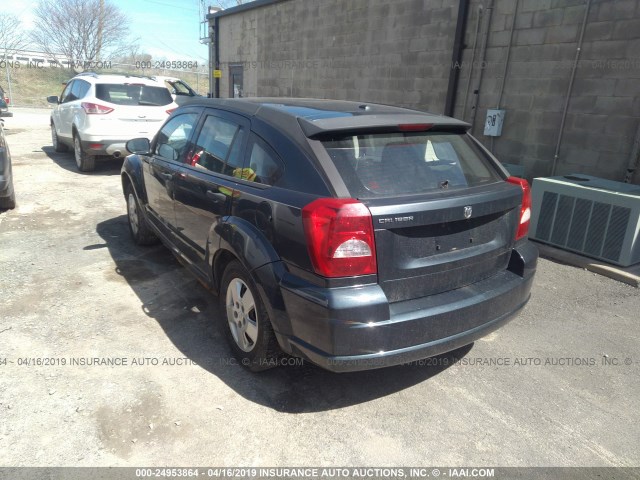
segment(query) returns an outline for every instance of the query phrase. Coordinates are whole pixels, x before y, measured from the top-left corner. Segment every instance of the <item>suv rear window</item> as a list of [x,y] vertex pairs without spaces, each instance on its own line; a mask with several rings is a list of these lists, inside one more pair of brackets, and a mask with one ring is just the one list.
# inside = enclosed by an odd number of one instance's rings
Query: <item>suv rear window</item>
[[411,195],[442,189],[463,188],[501,181],[499,175],[491,166],[479,150],[465,134],[442,132],[413,132],[409,133],[383,133],[351,135],[329,138],[325,139],[322,143],[341,175],[352,196],[359,198],[371,198],[388,196]]
[[96,84],[96,98],[118,105],[141,106],[165,106],[170,104],[173,100],[167,88],[161,87],[133,84],[126,85],[120,84]]

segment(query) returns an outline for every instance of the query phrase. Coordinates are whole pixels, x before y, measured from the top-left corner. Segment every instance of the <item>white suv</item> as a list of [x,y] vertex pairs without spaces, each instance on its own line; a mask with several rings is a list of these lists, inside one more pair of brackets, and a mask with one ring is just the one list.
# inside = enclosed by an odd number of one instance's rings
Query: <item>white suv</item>
[[132,138],[145,137],[151,140],[168,116],[177,106],[164,83],[148,77],[121,75],[104,75],[93,73],[83,73],[76,76],[67,83],[60,97],[52,96],[47,98],[48,102],[54,104],[51,117],[51,129],[52,143],[56,152],[66,151],[69,147],[73,149],[77,166],[80,171],[94,171],[96,156],[105,155],[118,158],[126,154],[125,143]]

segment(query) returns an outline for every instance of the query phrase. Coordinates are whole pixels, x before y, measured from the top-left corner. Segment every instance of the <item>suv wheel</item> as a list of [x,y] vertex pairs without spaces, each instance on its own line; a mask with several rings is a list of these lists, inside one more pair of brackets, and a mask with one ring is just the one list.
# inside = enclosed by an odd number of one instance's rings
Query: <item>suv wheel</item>
[[56,153],[57,152],[65,152],[68,150],[67,146],[60,142],[57,133],[55,126],[52,122],[51,124],[51,133],[52,145]]
[[82,149],[81,141],[78,134],[74,134],[73,140],[74,144],[74,153],[75,159],[77,166],[80,171],[85,172],[93,171],[95,168],[95,157],[88,154]]
[[129,227],[132,238],[137,245],[151,245],[157,243],[158,239],[154,232],[153,232],[140,208],[138,199],[131,184],[128,184],[125,191],[127,206],[127,214]]
[[257,290],[246,269],[238,261],[233,261],[227,267],[222,278],[220,300],[223,313],[227,319],[225,331],[231,347],[235,355],[245,367],[255,372],[268,369],[276,366],[277,360],[281,353],[279,348],[266,310],[261,301]]
[[16,207],[16,203],[15,192],[12,180],[10,180],[9,188],[11,192],[9,196],[5,197],[0,197],[0,209],[4,210],[5,209],[12,209]]

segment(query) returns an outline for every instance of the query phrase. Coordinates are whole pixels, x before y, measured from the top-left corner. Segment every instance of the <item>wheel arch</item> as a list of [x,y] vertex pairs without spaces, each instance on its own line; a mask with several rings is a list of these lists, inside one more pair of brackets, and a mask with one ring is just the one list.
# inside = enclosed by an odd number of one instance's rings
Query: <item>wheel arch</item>
[[[278,334],[291,334],[291,324],[285,309],[284,301],[280,288],[280,280],[286,273],[286,268],[274,248],[263,234],[253,225],[245,220],[238,217],[229,217],[225,222],[212,229],[212,235],[216,235],[219,239],[219,247],[211,260],[212,284],[215,291],[218,295],[225,295],[221,290],[221,284],[225,269],[234,260],[239,262],[249,274],[268,313],[274,330]],[[282,349],[288,351],[287,346],[279,340]]]
[[123,195],[125,195],[127,185],[131,184],[137,197],[140,202],[146,205],[147,201],[146,189],[144,187],[142,162],[137,155],[133,155],[126,158],[121,169],[121,180]]

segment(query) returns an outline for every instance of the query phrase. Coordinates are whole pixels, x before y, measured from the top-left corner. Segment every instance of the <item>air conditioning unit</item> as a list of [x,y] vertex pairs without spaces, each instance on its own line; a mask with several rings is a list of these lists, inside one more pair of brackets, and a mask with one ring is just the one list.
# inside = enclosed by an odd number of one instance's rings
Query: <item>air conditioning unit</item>
[[640,262],[640,186],[617,182],[580,174],[545,178],[535,178],[532,185],[532,217],[529,237],[532,239],[614,264],[626,267]]

